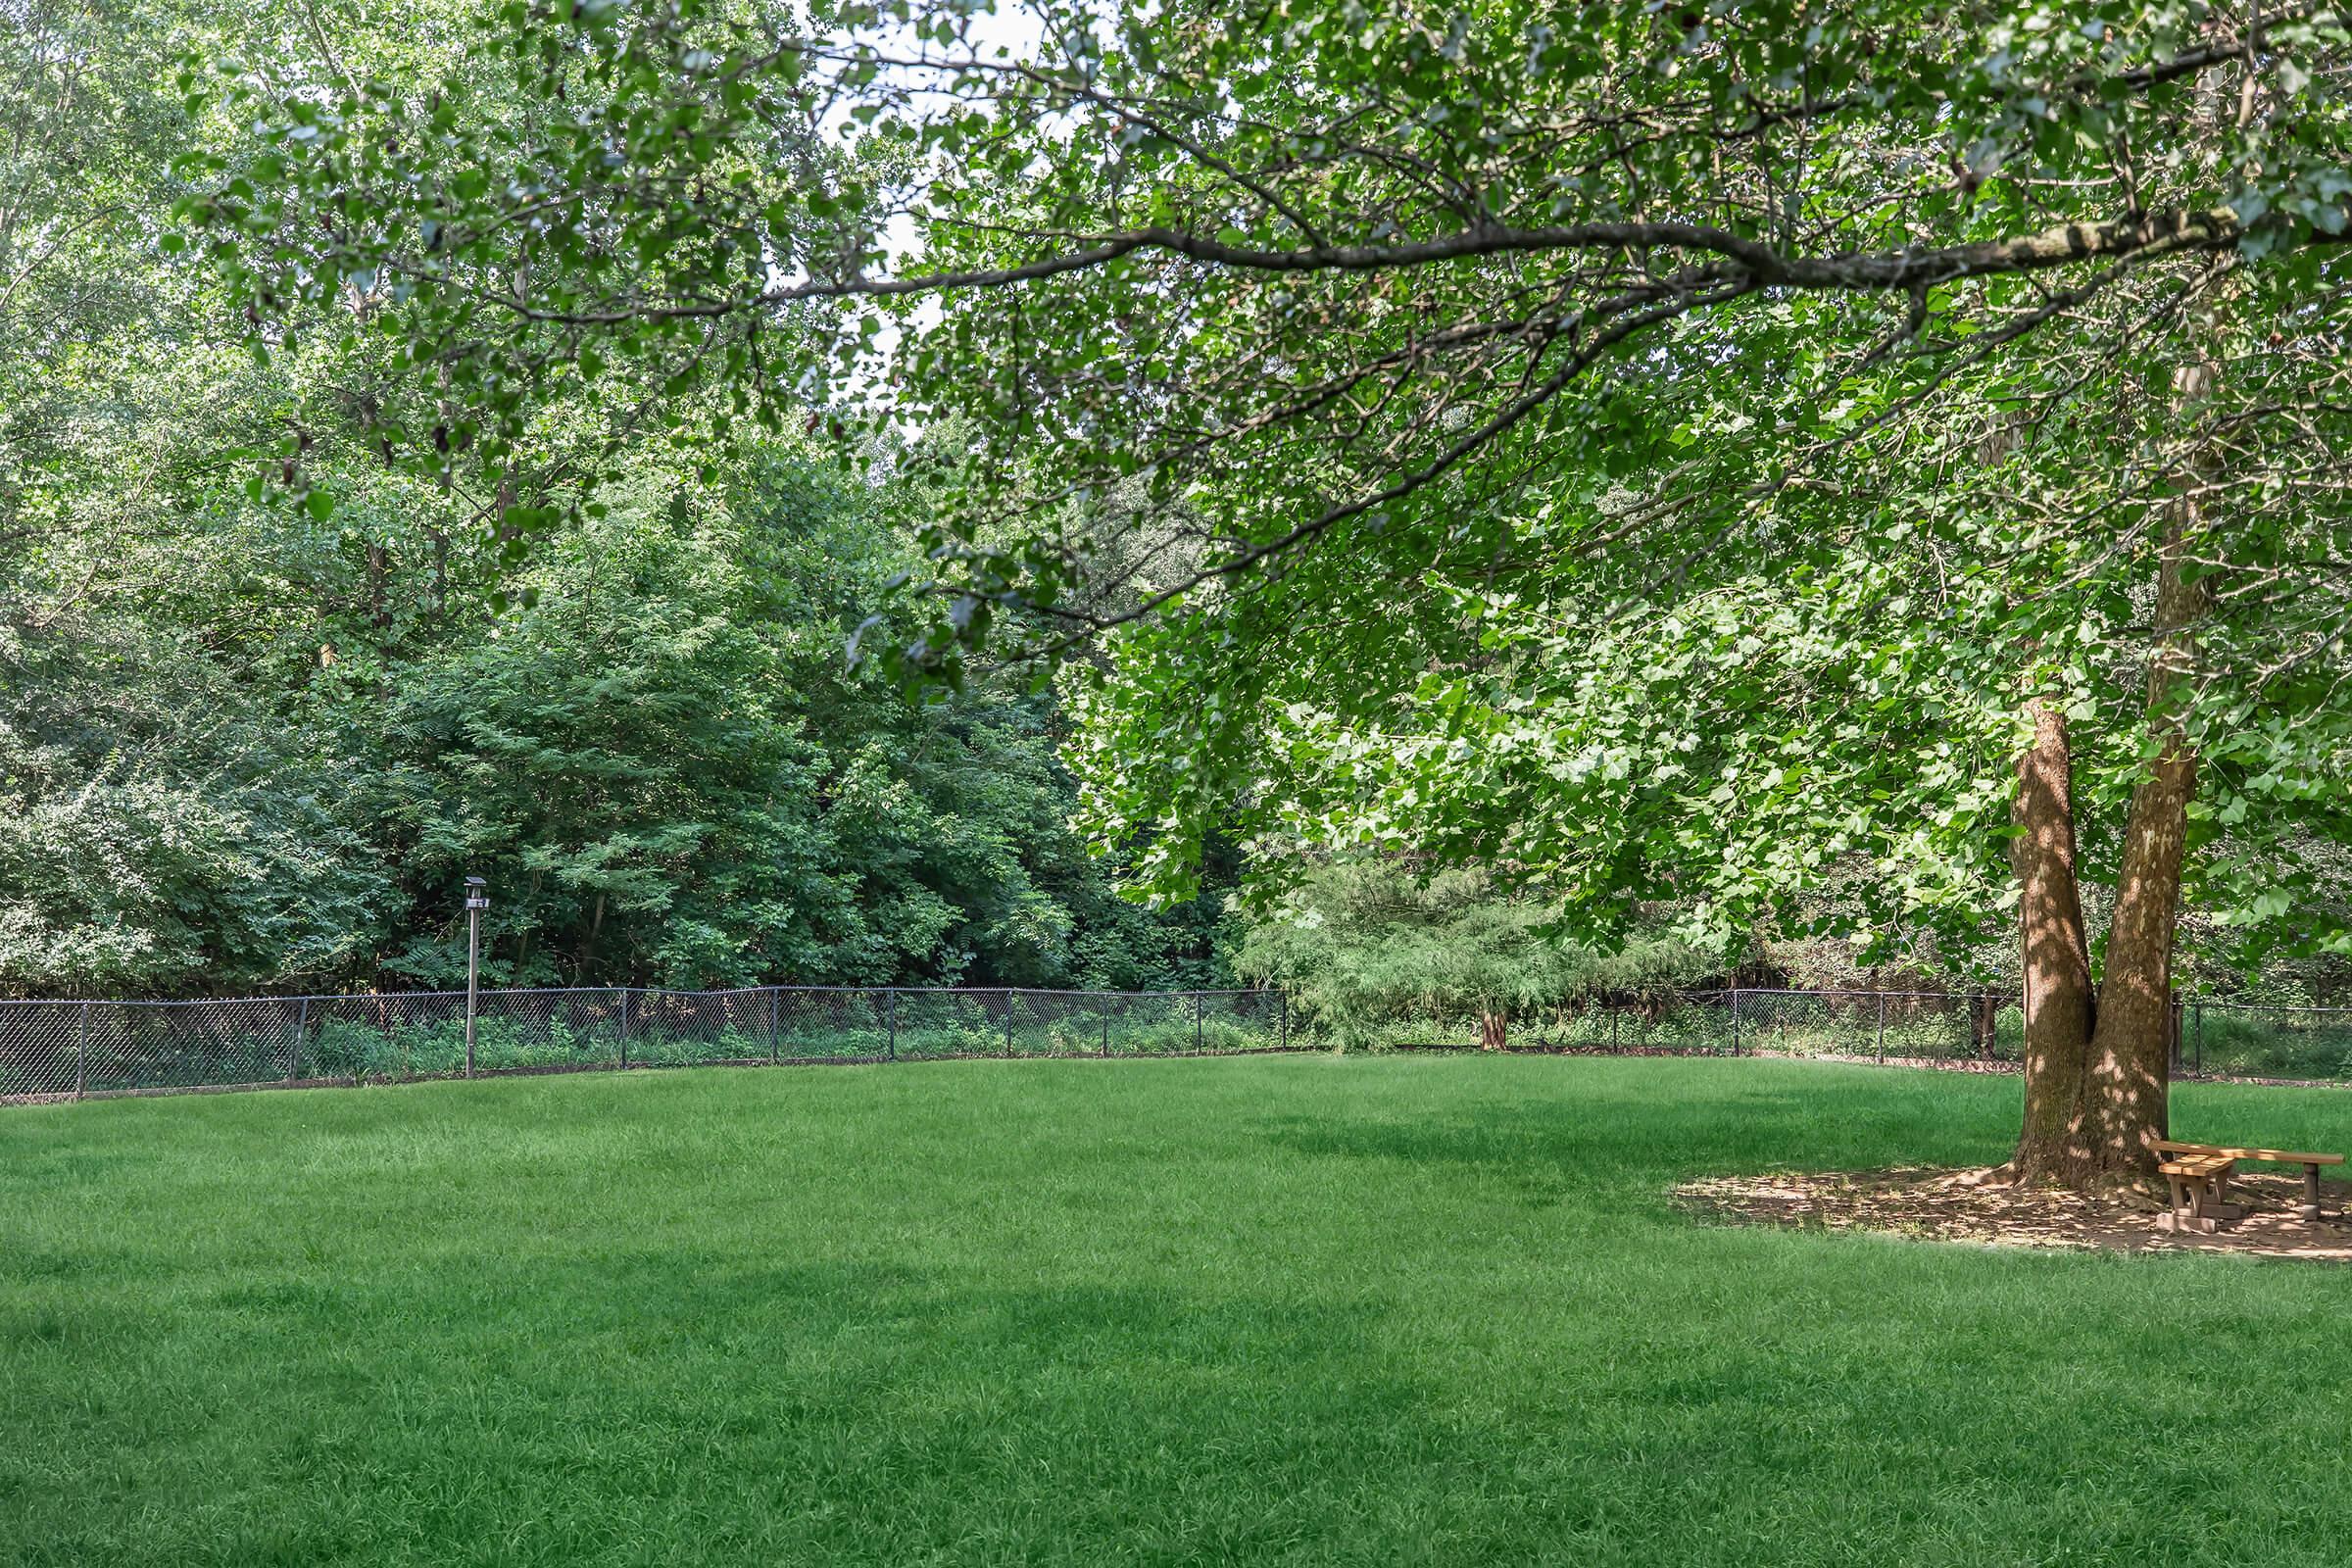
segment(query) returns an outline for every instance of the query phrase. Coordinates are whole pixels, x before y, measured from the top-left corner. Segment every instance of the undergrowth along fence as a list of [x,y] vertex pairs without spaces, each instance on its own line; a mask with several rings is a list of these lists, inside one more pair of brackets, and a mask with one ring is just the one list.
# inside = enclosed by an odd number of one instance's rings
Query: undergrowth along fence
[[[1761,1054],[1866,1061],[2018,1068],[2022,1060],[2024,1022],[2020,999],[2009,993],[1752,989],[1744,987],[1576,1004],[1513,1016],[1509,1049],[1606,1054]],[[2352,1009],[2183,999],[2173,1006],[2173,1075],[2258,1077],[2328,1083],[2352,1082]],[[1479,1044],[1479,1021],[1473,1013],[1445,1019],[1399,1018],[1351,1028],[1349,1042],[1372,1048],[1468,1050]],[[1319,1033],[1319,1021],[1309,1018],[1293,1027]]]
[[1280,1050],[1289,1045],[1288,1007],[1280,994],[1260,991],[1135,993],[958,989],[766,987],[707,993],[614,987],[480,992],[469,1042],[465,992],[152,1001],[0,1001],[0,1100],[53,1099],[296,1084],[356,1084],[523,1072],[791,1062],[867,1062],[995,1056],[1164,1055]]
[[[1340,1028],[1268,990],[1141,993],[986,989],[764,987],[705,993],[622,987],[481,992],[469,1054],[464,991],[182,1001],[0,1001],[0,1102],[283,1085],[382,1083],[481,1074],[790,1062],[877,1062],[954,1058],[1221,1054],[1328,1047],[1466,1050],[1478,1046],[1477,1015],[1399,1017]],[[1606,1054],[1765,1054],[1839,1059],[2015,1068],[2023,1048],[2020,1004],[2008,994],[1738,989],[1587,1003],[1513,1018],[1511,1049]],[[2189,1001],[2175,1007],[2175,1074],[2352,1082],[2352,1008]]]

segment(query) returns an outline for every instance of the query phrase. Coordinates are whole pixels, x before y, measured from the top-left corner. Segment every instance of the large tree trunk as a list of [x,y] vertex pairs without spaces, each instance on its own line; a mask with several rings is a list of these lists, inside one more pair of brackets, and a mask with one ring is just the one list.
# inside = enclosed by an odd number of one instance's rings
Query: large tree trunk
[[2161,561],[2156,618],[2157,643],[2148,680],[2154,761],[2131,802],[2091,1053],[2091,1073],[2103,1089],[2097,1142],[2105,1171],[2152,1175],[2157,1161],[2149,1143],[2167,1135],[2170,1051],[2173,1022],[2173,958],[2184,860],[2188,807],[2194,795],[2198,761],[2182,724],[2182,708],[2193,656],[2194,628],[2211,607],[2210,588],[2187,580],[2187,548],[2193,532],[2194,508],[2183,502],[2169,523]]
[[[2062,691],[2054,683],[2037,691],[2030,684],[2024,713],[2032,736],[2017,764],[2017,787],[2012,804],[2011,860],[2020,895],[2018,911],[2024,1019],[2023,1058],[2026,1098],[2021,1133],[2010,1168],[2020,1180],[2087,1187],[2101,1176],[2093,1129],[2103,1121],[2090,1069],[2090,1042],[2097,1010],[2078,871],[2078,833],[2073,791],[2071,739]],[[1997,463],[2018,444],[2015,420],[1998,425],[1986,438],[1980,455],[1986,464]]]
[[[2064,718],[2046,696],[2032,704],[2035,741],[2021,762],[2015,819],[2023,830],[2012,849],[2020,884],[2027,1012],[2027,1107],[2014,1168],[2022,1178],[2084,1187],[2156,1174],[2153,1143],[2167,1135],[2173,1018],[2172,963],[2182,881],[2188,809],[2196,785],[2196,758],[2183,724],[2198,624],[2213,607],[2210,587],[2190,580],[2190,549],[2201,529],[2198,506],[2186,498],[2170,510],[2160,559],[2146,707],[2152,761],[2130,806],[2101,984],[2091,991],[2075,868],[2075,840]],[[2199,363],[2183,369],[2175,386],[2182,405],[2193,405],[2211,392],[2213,366]]]
[[2012,1165],[2022,1179],[2081,1185],[2094,1179],[2099,1167],[2086,1127],[2096,1119],[2090,1113],[2089,1045],[2096,1011],[2077,871],[2077,834],[2072,797],[2071,748],[2066,719],[2055,695],[2044,694],[2028,702],[2034,738],[2019,761],[2011,857],[2021,895],[2019,909],[2025,1022],[2024,1055],[2026,1103],[2022,1133]]
[[1496,1009],[1481,1012],[1481,1049],[1487,1051],[1502,1051],[1506,1042],[1507,1014]]

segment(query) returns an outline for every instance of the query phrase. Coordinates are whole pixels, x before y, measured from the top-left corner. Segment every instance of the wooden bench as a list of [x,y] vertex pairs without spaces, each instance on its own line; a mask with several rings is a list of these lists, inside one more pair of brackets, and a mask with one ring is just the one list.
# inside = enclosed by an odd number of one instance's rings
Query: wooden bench
[[2320,1218],[2319,1167],[2345,1164],[2344,1154],[2287,1152],[2254,1148],[2205,1145],[2166,1139],[2154,1141],[2152,1148],[2164,1158],[2159,1167],[2171,1185],[2177,1227],[2211,1232],[2215,1220],[2239,1217],[2243,1210],[2227,1202],[2227,1183],[2238,1160],[2301,1165],[2304,1170],[2304,1200],[2297,1212],[2306,1221]]

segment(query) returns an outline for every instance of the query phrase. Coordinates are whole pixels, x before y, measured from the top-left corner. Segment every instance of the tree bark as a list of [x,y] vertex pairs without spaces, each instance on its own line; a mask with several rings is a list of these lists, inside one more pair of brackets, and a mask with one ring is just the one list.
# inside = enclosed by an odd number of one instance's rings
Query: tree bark
[[2098,1167],[2089,1138],[2089,1047],[2096,1010],[2077,869],[2077,831],[2072,798],[2071,746],[2066,718],[2054,694],[2040,694],[2027,704],[2034,738],[2018,763],[2018,790],[2013,802],[2012,862],[2020,890],[2019,914],[2025,1022],[2026,1109],[2012,1168],[2025,1180],[2081,1185],[2095,1177]]
[[2150,665],[2148,702],[2154,760],[2131,802],[2090,1060],[2103,1118],[2095,1133],[2103,1169],[2114,1173],[2153,1175],[2157,1157],[2149,1143],[2168,1134],[2169,1062],[2173,1024],[2173,959],[2186,845],[2187,809],[2196,790],[2197,758],[2183,725],[2182,706],[2193,660],[2194,628],[2211,607],[2210,588],[2187,579],[2187,546],[2194,529],[2194,507],[2182,502],[2169,522],[2161,559],[2156,616],[2157,644]]
[[[2161,549],[2146,701],[2151,762],[2130,805],[2101,981],[2094,994],[2090,986],[2075,864],[2075,839],[2064,717],[2047,695],[2030,703],[2035,740],[2021,762],[2013,859],[2020,883],[2027,1019],[2027,1107],[2013,1169],[2024,1179],[2056,1181],[2079,1188],[2156,1175],[2154,1143],[2169,1131],[2169,1074],[2175,1028],[2172,967],[2197,760],[2184,724],[2198,625],[2214,605],[2210,585],[2191,579],[2190,549],[2203,527],[2196,500],[2185,497],[2170,509]],[[2211,394],[2216,367],[2208,360],[2184,366],[2174,383],[2179,405],[2191,408]]]
[[1507,1015],[1499,1011],[1484,1011],[1481,1016],[1481,1049],[1487,1051],[1499,1051],[1505,1048]]
[[1970,1029],[1971,1049],[1977,1059],[1989,1060],[1997,1054],[1997,1023],[2000,998],[1996,993],[1979,991],[1970,997]]

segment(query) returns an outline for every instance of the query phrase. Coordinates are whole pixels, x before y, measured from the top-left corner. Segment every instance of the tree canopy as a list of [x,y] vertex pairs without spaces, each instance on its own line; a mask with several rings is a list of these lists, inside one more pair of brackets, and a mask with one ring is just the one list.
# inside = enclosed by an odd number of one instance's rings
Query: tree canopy
[[[423,81],[344,83],[240,61],[190,75],[192,99],[260,113],[258,146],[185,209],[270,331],[316,314],[387,333],[417,383],[461,390],[472,466],[510,464],[541,410],[627,365],[683,404],[715,381],[714,428],[892,417],[969,432],[924,485],[937,620],[892,657],[933,665],[1018,609],[1021,638],[1052,654],[1124,627],[1087,675],[1089,809],[1105,844],[1148,837],[1147,881],[1181,894],[1202,832],[1232,808],[1271,732],[1303,792],[1264,791],[1247,814],[1255,829],[1440,839],[1553,873],[1606,920],[1665,874],[1728,923],[1862,848],[1900,870],[1879,914],[1982,908],[1983,822],[2003,790],[2023,648],[2087,710],[2120,693],[2165,508],[2193,482],[2228,485],[2248,614],[2204,635],[2210,704],[2258,794],[2309,804],[2339,739],[2327,722],[2258,740],[2242,719],[2282,701],[2316,723],[2331,688],[2340,253],[2349,219],[2341,16],[2323,6],[2247,20],[2202,6],[1502,6],[1384,10],[1296,0],[1229,13],[1180,5],[1133,13],[1041,4],[1034,59],[990,50],[970,6],[577,8],[487,13],[477,47],[511,63],[527,115],[489,115]],[[2229,917],[2276,914],[2290,857],[2231,858]],[[381,416],[392,460],[440,473],[459,464],[425,428]],[[2231,372],[2183,403],[2168,389],[2193,358],[2228,359]],[[2125,790],[2138,743],[2118,733],[2094,787]],[[2218,823],[2250,820],[2234,791],[2209,803]]]

